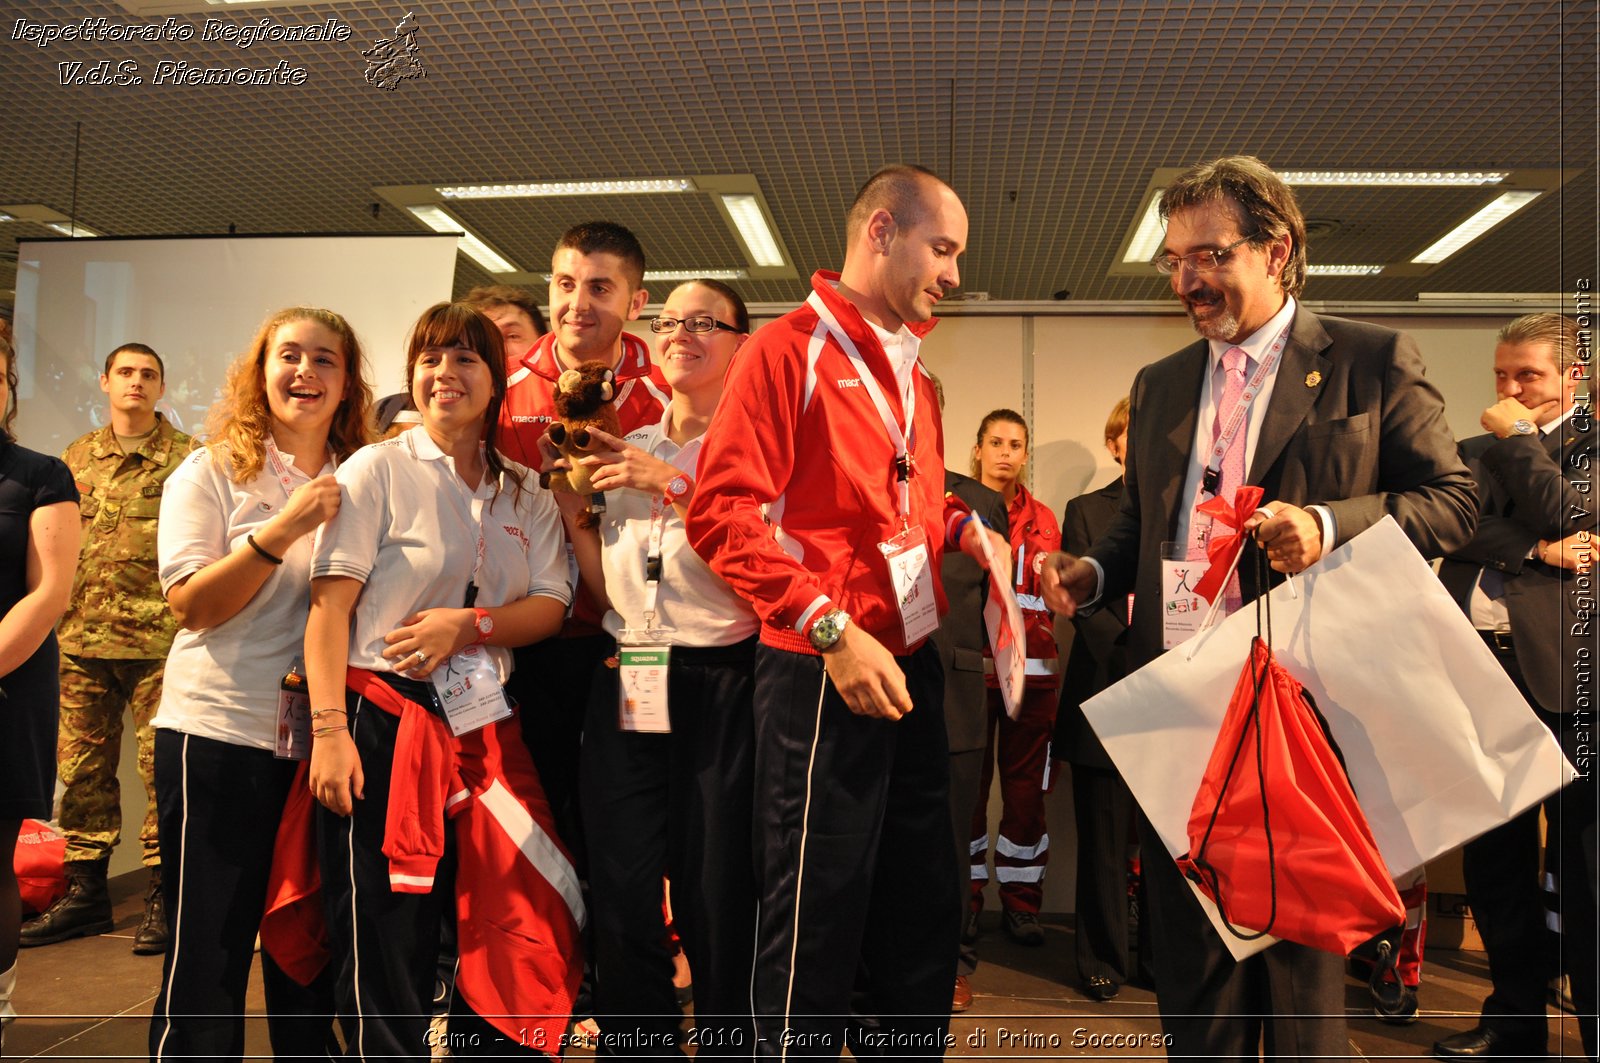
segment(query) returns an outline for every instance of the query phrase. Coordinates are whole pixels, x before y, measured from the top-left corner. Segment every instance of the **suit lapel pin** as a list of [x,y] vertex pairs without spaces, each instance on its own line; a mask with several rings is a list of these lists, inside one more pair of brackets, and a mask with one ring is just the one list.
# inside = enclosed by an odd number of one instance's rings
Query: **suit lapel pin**
[[1312,371],[1305,376],[1304,383],[1307,388],[1315,388],[1321,383],[1322,375],[1319,371]]

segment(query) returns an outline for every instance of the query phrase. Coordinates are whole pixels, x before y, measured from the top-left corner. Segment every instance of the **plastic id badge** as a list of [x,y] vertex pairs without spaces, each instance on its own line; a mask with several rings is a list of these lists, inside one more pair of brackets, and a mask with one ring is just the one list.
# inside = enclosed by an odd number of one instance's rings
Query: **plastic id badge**
[[469,645],[450,657],[441,668],[435,669],[430,678],[453,736],[460,737],[513,714],[512,709],[499,681],[497,669],[482,645]]
[[301,658],[296,657],[281,681],[277,709],[277,721],[274,753],[279,759],[304,760],[308,757],[311,743],[308,689]]
[[668,708],[668,678],[671,647],[666,645],[649,646],[618,646],[619,702],[618,726],[621,731],[653,733],[670,733],[670,720]]
[[911,646],[932,634],[938,626],[937,604],[934,591],[930,553],[923,528],[919,526],[907,529],[879,546],[887,562],[903,627],[906,646]]
[[1184,543],[1166,542],[1161,547],[1163,649],[1170,649],[1183,644],[1200,630],[1209,604],[1194,589],[1210,566],[1206,557],[1188,561],[1181,556],[1187,551]]

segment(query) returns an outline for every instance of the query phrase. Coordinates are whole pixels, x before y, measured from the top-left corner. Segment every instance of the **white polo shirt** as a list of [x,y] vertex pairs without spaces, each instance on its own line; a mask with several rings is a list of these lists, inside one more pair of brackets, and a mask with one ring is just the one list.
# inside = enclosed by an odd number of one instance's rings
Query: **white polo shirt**
[[[167,659],[161,701],[152,725],[232,744],[274,750],[279,683],[295,658],[302,653],[308,611],[313,537],[308,535],[293,543],[253,597],[235,616],[203,631],[178,630]],[[183,579],[243,547],[246,537],[277,516],[288,497],[283,485],[267,466],[248,483],[236,484],[226,475],[226,456],[203,447],[190,454],[168,480],[163,491],[157,534],[159,580],[164,594]],[[293,488],[312,479],[293,466],[294,455],[280,452]]]
[[[670,644],[697,648],[731,645],[756,634],[759,623],[751,606],[716,575],[688,543],[682,518],[674,507],[662,504],[658,495],[626,487],[606,493],[607,508],[600,527],[604,577],[612,608],[603,619],[604,629],[616,638],[623,629],[643,630],[646,595],[646,570],[653,509],[661,523],[662,572],[657,594],[655,627],[667,630]],[[660,423],[634,431],[626,440],[694,478],[703,438],[698,436],[680,448],[666,435],[672,406],[668,405]]]
[[[478,607],[495,608],[534,594],[570,602],[561,515],[548,491],[539,487],[536,476],[507,459],[507,465],[525,477],[519,501],[508,477],[496,495],[494,478],[486,473],[476,491],[471,491],[456,472],[452,458],[443,453],[421,426],[360,450],[336,473],[342,489],[339,514],[322,528],[312,560],[311,576],[345,576],[365,583],[355,609],[349,664],[375,671],[392,671],[391,663],[383,658],[384,637],[412,613],[428,608],[463,608],[468,585],[473,582],[480,529],[483,543],[483,562],[476,575]],[[488,648],[503,683],[512,670],[512,651],[503,647]]]

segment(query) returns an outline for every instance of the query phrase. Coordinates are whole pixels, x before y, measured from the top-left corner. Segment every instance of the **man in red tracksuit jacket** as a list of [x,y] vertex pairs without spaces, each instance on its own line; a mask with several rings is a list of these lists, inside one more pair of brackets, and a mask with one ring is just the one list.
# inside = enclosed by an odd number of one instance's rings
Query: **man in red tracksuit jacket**
[[[671,391],[644,342],[624,331],[625,321],[637,319],[649,297],[643,285],[646,258],[633,232],[615,223],[600,221],[576,225],[563,234],[553,253],[549,294],[552,331],[542,336],[520,357],[508,346],[508,385],[501,411],[502,453],[535,470],[542,464],[538,442],[555,418],[554,393],[560,373],[592,359],[608,362],[616,374],[615,406],[623,435],[659,422]],[[576,807],[578,754],[584,711],[594,670],[611,652],[612,640],[599,625],[603,613],[584,586],[575,590],[572,609],[559,637],[518,649],[508,691],[519,703],[524,738],[535,762],[563,840],[573,847],[581,867],[584,859]]]
[[941,423],[934,388],[917,359],[936,302],[960,281],[956,263],[967,239],[967,214],[952,188],[921,167],[895,166],[879,172],[864,185],[849,212],[843,273],[817,272],[806,304],[756,333],[734,360],[724,398],[707,433],[686,527],[692,543],[718,574],[751,602],[762,622],[754,697],[761,909],[753,990],[758,1056],[838,1058],[857,977],[882,1023],[858,1049],[895,1055],[942,1056],[951,1002],[960,911],[948,810],[948,752],[942,710],[943,673],[931,635],[945,606],[938,575],[943,548],[954,541],[978,555],[986,534],[999,557],[999,578],[1009,578],[1009,545],[944,497]]

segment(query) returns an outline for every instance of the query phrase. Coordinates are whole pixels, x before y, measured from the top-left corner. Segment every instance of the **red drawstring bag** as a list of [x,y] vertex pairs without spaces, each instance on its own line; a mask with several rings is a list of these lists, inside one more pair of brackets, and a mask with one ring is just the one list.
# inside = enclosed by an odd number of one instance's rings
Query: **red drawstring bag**
[[47,824],[33,819],[23,819],[15,848],[14,866],[24,913],[42,913],[65,894],[67,888],[64,864],[66,841]]
[[[1188,829],[1190,852],[1177,860],[1180,868],[1217,906],[1228,929],[1243,941],[1268,935],[1344,955],[1378,933],[1404,923],[1404,909],[1351,786],[1326,722],[1301,684],[1273,659],[1270,640],[1270,600],[1264,592],[1257,600],[1258,633],[1235,688],[1190,814]],[[1264,558],[1258,552],[1261,587],[1267,586]],[[1263,603],[1266,609],[1266,641],[1260,635]]]

